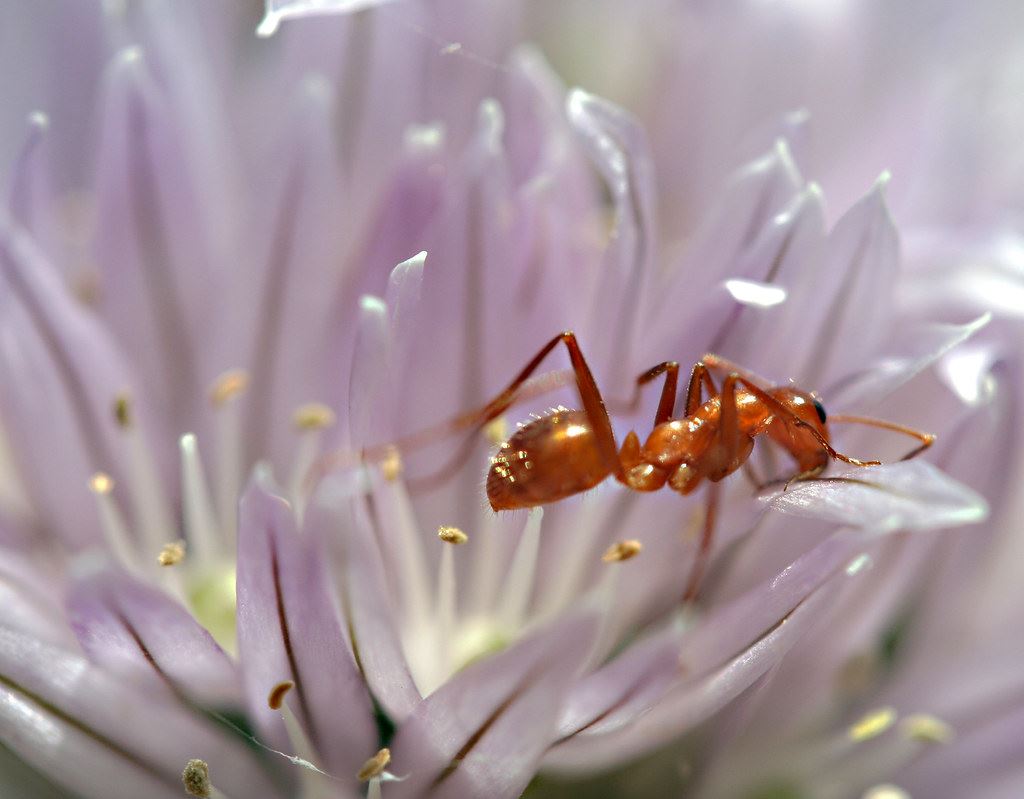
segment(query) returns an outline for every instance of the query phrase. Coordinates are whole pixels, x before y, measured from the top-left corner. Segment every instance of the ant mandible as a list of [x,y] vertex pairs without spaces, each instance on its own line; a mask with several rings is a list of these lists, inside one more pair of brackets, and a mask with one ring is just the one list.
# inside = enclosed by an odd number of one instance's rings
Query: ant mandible
[[[908,435],[921,443],[901,459],[913,458],[933,444],[935,436],[887,421],[848,415],[827,417],[823,405],[811,394],[790,386],[761,387],[752,374],[716,355],[705,355],[691,370],[682,418],[672,419],[678,386],[679,362],[666,360],[638,376],[635,390],[663,375],[664,381],[652,431],[643,445],[634,431],[630,431],[619,448],[604,401],[573,332],[567,330],[550,339],[502,392],[480,409],[444,425],[449,429],[480,429],[504,413],[519,397],[532,374],[560,342],[567,348],[583,410],[556,409],[519,427],[494,454],[485,485],[489,502],[494,511],[521,509],[547,504],[589,490],[611,476],[632,490],[650,493],[666,486],[686,496],[707,480],[709,489],[700,545],[683,594],[684,603],[695,600],[713,540],[720,481],[740,468],[749,459],[756,437],[766,435],[791,454],[799,470],[784,483],[812,479],[823,472],[831,458],[861,467],[881,465],[879,461],[863,461],[840,453],[831,446],[827,422],[860,423]],[[711,369],[725,374],[720,390],[711,375]]]

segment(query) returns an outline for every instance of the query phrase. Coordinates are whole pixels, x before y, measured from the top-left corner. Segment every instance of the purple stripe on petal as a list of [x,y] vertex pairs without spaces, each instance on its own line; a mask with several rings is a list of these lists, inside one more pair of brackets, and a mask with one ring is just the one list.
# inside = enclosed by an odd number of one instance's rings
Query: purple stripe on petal
[[181,768],[192,756],[207,760],[219,786],[228,796],[249,796],[260,799],[280,796],[241,739],[223,733],[223,729],[163,698],[144,693],[97,668],[78,655],[48,646],[26,635],[0,627],[0,741],[45,774],[90,799],[108,799],[112,797],[181,797]]
[[162,593],[116,571],[104,570],[82,578],[72,587],[67,601],[69,620],[81,645],[92,661],[111,671],[148,684],[171,688],[172,692],[209,707],[219,707],[240,704],[241,695],[237,670],[226,654],[185,609]]
[[344,608],[349,629],[364,677],[373,695],[391,717],[399,721],[407,717],[420,700],[401,646],[381,555],[363,497],[332,496],[340,481],[333,480],[324,484],[307,513],[307,526],[331,543],[344,591]]
[[595,636],[597,624],[591,616],[570,616],[528,638],[508,650],[465,668],[422,702],[399,730],[392,745],[393,771],[409,778],[388,791],[395,797],[448,797],[487,796],[496,799],[519,796],[534,774],[539,759],[557,733],[557,716],[565,695]]
[[289,701],[328,769],[353,778],[361,763],[374,751],[376,735],[370,698],[342,632],[326,576],[320,538],[308,530],[299,534],[290,505],[254,480],[242,500],[240,510],[238,575],[237,581],[239,650],[250,708],[260,727],[273,732],[278,716],[266,706],[270,690],[286,679],[296,683]]

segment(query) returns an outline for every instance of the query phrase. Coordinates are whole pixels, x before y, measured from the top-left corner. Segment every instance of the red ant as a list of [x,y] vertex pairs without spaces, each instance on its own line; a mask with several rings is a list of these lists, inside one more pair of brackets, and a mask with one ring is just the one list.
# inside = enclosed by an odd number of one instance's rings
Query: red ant
[[[715,355],[705,355],[690,371],[683,418],[673,419],[680,365],[674,361],[662,362],[637,377],[635,405],[641,387],[664,374],[664,382],[651,434],[643,445],[634,431],[628,433],[619,449],[605,403],[573,333],[566,330],[549,341],[499,395],[480,409],[444,425],[449,429],[481,428],[504,413],[522,395],[524,386],[548,354],[562,342],[567,347],[583,410],[556,409],[518,428],[492,458],[486,484],[488,500],[495,511],[535,507],[590,490],[611,476],[630,489],[646,492],[668,487],[686,496],[706,480],[710,484],[700,546],[683,595],[684,602],[694,601],[712,543],[719,492],[718,482],[741,467],[750,456],[756,437],[765,433],[793,457],[799,470],[784,483],[813,479],[824,471],[830,458],[859,466],[880,466],[880,461],[863,461],[839,453],[831,446],[825,407],[811,394],[789,386],[762,388],[752,374]],[[932,445],[935,436],[897,424],[871,418],[845,415],[831,417],[831,422],[863,423],[917,438],[921,444],[901,459],[911,459]],[[720,390],[713,381],[711,369],[725,374]]]

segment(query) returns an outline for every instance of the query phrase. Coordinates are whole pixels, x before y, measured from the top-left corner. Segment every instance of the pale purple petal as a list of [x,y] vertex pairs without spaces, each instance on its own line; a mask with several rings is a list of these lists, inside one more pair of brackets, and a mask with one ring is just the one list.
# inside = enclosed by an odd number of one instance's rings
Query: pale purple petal
[[[649,146],[639,121],[626,111],[600,98],[577,89],[566,100],[568,118],[580,137],[611,195],[614,206],[614,220],[609,242],[597,271],[600,275],[593,301],[593,322],[589,325],[587,346],[597,370],[610,380],[625,382],[642,369],[643,365],[633,363],[635,343],[644,309],[641,305],[653,268],[657,235],[654,212],[654,177]],[[611,369],[600,369],[601,364],[611,365]]]
[[137,796],[181,797],[181,770],[188,759],[199,756],[208,762],[220,788],[231,796],[275,797],[280,795],[241,739],[224,734],[213,722],[179,706],[122,683],[78,655],[43,644],[26,635],[0,628],[0,741],[48,777],[88,799]]
[[123,433],[118,427],[113,413],[115,397],[132,389],[128,371],[107,333],[92,316],[75,303],[33,242],[19,229],[0,220],[0,376],[0,411],[13,451],[39,518],[73,547],[102,542],[94,500],[88,489],[88,479],[97,471],[106,471],[118,479],[124,459]]
[[337,561],[344,594],[343,606],[365,680],[374,697],[394,720],[403,720],[421,700],[403,653],[395,619],[392,595],[389,591],[380,550],[364,497],[352,495],[353,489],[344,487],[340,478],[326,482],[307,513],[307,525],[328,542]]
[[236,667],[207,631],[198,624],[187,610],[162,593],[114,570],[105,569],[79,579],[71,590],[67,601],[69,621],[83,649],[93,662],[114,673],[159,690],[169,688],[174,695],[214,708],[241,704],[240,682]]
[[390,789],[395,797],[435,796],[440,797],[487,796],[496,799],[519,796],[535,772],[538,760],[554,737],[559,707],[597,632],[595,620],[588,615],[569,616],[503,652],[467,667],[424,700],[398,731],[391,747],[394,773],[409,774],[408,779]]
[[166,88],[155,82],[143,51],[130,48],[119,53],[110,69],[105,91],[102,133],[99,144],[96,195],[96,230],[93,252],[99,271],[98,301],[100,313],[124,345],[147,390],[146,399],[171,426],[166,435],[179,434],[195,425],[207,385],[220,370],[209,361],[215,349],[209,346],[219,310],[214,305],[222,261],[214,243],[224,231],[211,229],[214,218],[204,212],[212,198],[196,177],[188,146],[191,131],[181,129]]
[[862,528],[879,534],[901,529],[925,530],[977,523],[987,517],[988,508],[984,498],[946,475],[927,461],[919,459],[869,468],[850,467],[825,478],[794,483],[789,488],[764,499],[776,510]]
[[296,684],[288,700],[328,769],[353,778],[361,763],[375,751],[376,731],[373,723],[371,701],[340,626],[338,614],[329,589],[320,538],[309,530],[298,532],[290,505],[257,481],[249,486],[240,507],[238,575],[237,579],[239,647],[250,711],[261,728],[273,732],[277,715],[267,707],[267,697],[278,684],[289,679]]

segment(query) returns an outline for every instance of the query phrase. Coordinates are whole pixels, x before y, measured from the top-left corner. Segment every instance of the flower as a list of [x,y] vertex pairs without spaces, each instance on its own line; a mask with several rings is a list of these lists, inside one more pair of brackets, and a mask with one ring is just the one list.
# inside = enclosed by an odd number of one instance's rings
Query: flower
[[[996,5],[942,10],[932,30],[868,7],[825,14],[792,3],[686,4],[491,5],[270,0],[263,25],[242,5],[69,3],[54,11],[14,7],[29,53],[9,52],[20,82],[0,121],[0,163],[9,164],[9,204],[0,217],[0,413],[1,427],[0,785],[13,796],[389,796],[549,796],[594,789],[629,797],[685,791],[713,796],[879,796],[1018,786],[1013,631],[1012,508],[1019,365],[1018,251],[1012,208],[1016,161],[1003,174],[968,170],[948,153],[985,152],[993,131],[947,112],[947,98],[1014,53],[1011,27]],[[758,492],[737,476],[723,484],[710,563],[698,603],[679,603],[711,505],[667,491],[642,496],[612,484],[531,512],[496,514],[484,506],[479,477],[516,420],[580,398],[552,355],[515,405],[480,413],[542,345],[571,328],[622,431],[650,429],[657,390],[626,403],[637,375],[669,356],[690,364],[712,349],[771,378],[821,390],[830,414],[875,413],[939,434],[927,457]],[[897,432],[831,424],[842,450],[898,459]],[[925,78],[931,44],[949,44],[959,67]],[[755,473],[790,475],[759,439]],[[915,43],[892,56],[882,21]],[[851,115],[851,75],[868,101]],[[907,225],[904,272],[894,210]],[[987,586],[979,607],[966,586]],[[593,89],[566,89],[559,73]],[[75,46],[58,44],[72,22]]]

